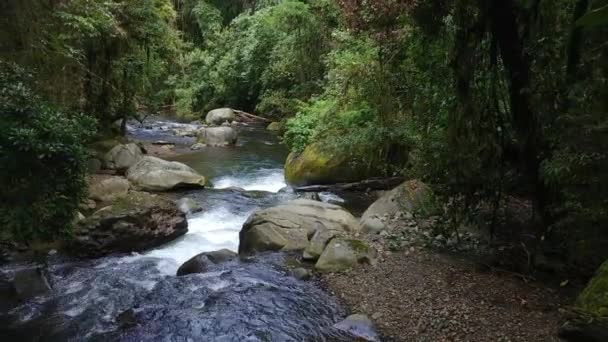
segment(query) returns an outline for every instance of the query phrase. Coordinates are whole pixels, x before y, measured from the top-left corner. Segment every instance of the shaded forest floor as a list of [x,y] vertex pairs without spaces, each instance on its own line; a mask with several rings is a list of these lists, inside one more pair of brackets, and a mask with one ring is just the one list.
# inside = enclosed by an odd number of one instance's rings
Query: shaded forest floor
[[549,288],[537,283],[527,283],[522,279],[513,275],[487,270],[483,271],[472,262],[459,258],[422,249],[411,249],[407,251],[383,254],[376,265],[366,265],[346,273],[323,275],[322,281],[329,291],[339,298],[355,313],[362,313],[371,318],[387,341],[560,341],[556,334],[560,321],[560,308],[568,303],[568,298],[562,290]]

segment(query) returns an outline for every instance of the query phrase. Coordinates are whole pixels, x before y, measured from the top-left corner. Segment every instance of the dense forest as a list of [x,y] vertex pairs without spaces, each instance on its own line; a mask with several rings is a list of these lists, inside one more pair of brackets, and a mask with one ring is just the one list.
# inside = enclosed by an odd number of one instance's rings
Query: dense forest
[[[392,0],[7,0],[0,3],[0,213],[1,239],[27,242],[68,236],[79,205],[86,196],[86,177],[91,145],[125,133],[127,120],[141,120],[152,113],[186,122],[200,120],[207,111],[221,107],[234,108],[278,122],[283,142],[293,153],[340,164],[341,176],[323,175],[316,183],[396,176],[422,180],[433,188],[434,199],[424,210],[440,217],[434,229],[450,235],[466,226],[479,227],[504,248],[503,259],[519,272],[533,271],[539,257],[557,259],[566,266],[560,271],[587,279],[608,256],[608,2],[603,0],[440,0],[436,1]],[[287,177],[293,184],[309,185],[287,170]]]

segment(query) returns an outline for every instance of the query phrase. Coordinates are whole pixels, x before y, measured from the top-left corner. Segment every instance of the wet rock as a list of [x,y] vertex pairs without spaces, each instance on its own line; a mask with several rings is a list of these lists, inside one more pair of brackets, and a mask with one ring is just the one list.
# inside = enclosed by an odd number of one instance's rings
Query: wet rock
[[29,267],[18,271],[17,271],[12,282],[15,293],[20,300],[27,300],[34,297],[47,294],[51,289],[51,288],[44,272],[40,267]]
[[138,145],[133,143],[127,144],[121,144],[117,145],[104,155],[104,164],[106,168],[110,169],[123,171],[129,168],[134,165],[142,159],[143,155],[141,149]]
[[359,314],[354,314],[349,316],[342,321],[334,325],[334,328],[347,333],[355,338],[356,341],[377,342],[381,341],[372,322],[367,316]]
[[608,328],[595,322],[587,322],[582,320],[574,322],[573,321],[567,322],[560,327],[558,331],[558,336],[565,341],[574,342],[603,342],[608,341]]
[[228,108],[222,108],[218,109],[215,109],[207,113],[205,120],[206,123],[210,125],[220,125],[225,122],[231,122],[235,121],[236,117],[235,113],[232,109]]
[[315,264],[315,269],[324,272],[340,272],[351,268],[361,263],[370,263],[375,257],[375,251],[364,242],[359,240],[340,238],[334,238],[329,243]]
[[207,252],[199,254],[189,260],[180,266],[177,272],[177,276],[181,276],[189,274],[198,273],[205,273],[211,267],[218,264],[235,260],[238,258],[238,254],[234,252],[227,249],[222,249],[217,251]]
[[226,126],[222,126],[218,127],[208,127],[200,129],[197,133],[197,143],[202,144],[206,146],[227,146],[236,144],[238,136],[236,129]]
[[130,183],[126,178],[117,176],[110,176],[94,175],[88,177],[88,187],[89,197],[94,200],[102,202],[112,201],[118,198],[126,196],[130,187]]
[[258,211],[251,215],[242,227],[240,234],[239,254],[250,254],[256,252],[281,250],[288,251],[303,251],[309,244],[309,240],[317,230],[330,230],[346,232],[358,232],[360,227],[356,219],[344,209],[338,206],[321,202],[302,199],[297,199],[278,206]]
[[206,145],[201,143],[197,143],[193,144],[190,148],[192,150],[198,150],[202,149],[207,146]]
[[431,192],[427,185],[417,180],[411,180],[403,183],[381,197],[370,206],[364,213],[361,219],[361,223],[368,232],[378,232],[378,229],[384,229],[375,219],[385,216],[406,215],[430,205],[431,196]]
[[197,202],[190,198],[185,197],[177,201],[177,205],[180,211],[186,214],[197,213],[195,212],[203,211],[201,207]]
[[156,195],[138,192],[131,192],[126,196],[115,201],[112,205],[99,210],[77,224],[74,238],[70,244],[69,249],[79,256],[94,257],[115,253],[123,253],[140,251],[155,247],[170,241],[187,232],[187,221],[185,216],[174,203]]
[[304,280],[308,280],[311,278],[312,274],[312,272],[311,271],[307,269],[302,267],[300,267],[292,269],[290,273],[297,279]]
[[155,157],[148,156],[143,158],[136,164],[129,168],[127,172],[127,178],[137,190],[152,191],[168,191],[176,188],[193,187],[203,187],[205,184],[205,178],[187,165],[177,162],[166,161]]

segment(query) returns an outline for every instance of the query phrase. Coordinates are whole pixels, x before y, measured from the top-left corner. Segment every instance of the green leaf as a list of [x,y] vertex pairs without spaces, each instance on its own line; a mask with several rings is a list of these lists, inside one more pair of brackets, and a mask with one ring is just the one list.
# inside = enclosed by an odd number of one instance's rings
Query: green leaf
[[608,5],[606,5],[590,11],[584,15],[576,21],[576,25],[579,26],[591,27],[600,26],[608,24]]

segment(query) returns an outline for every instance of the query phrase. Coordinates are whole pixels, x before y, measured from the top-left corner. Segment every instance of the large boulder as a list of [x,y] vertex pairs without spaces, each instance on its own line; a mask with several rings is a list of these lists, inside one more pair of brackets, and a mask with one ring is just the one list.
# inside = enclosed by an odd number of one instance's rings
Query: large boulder
[[221,250],[209,252],[202,253],[195,256],[180,266],[177,272],[177,276],[181,276],[196,273],[204,273],[216,265],[226,262],[232,261],[238,259],[238,254],[230,250],[226,249],[221,249]]
[[315,143],[308,146],[301,152],[293,152],[289,154],[285,166],[285,176],[288,183],[295,186],[299,186],[325,184],[332,184],[346,182],[352,182],[367,178],[372,175],[369,171],[360,166],[355,166],[346,155],[340,155],[325,148],[319,143]]
[[238,136],[235,128],[228,126],[220,126],[218,127],[207,127],[200,129],[197,133],[197,143],[206,145],[207,146],[225,146],[232,145],[236,144]]
[[147,156],[128,169],[127,174],[128,179],[136,189],[147,191],[168,191],[176,188],[193,187],[203,187],[205,184],[205,178],[187,165],[177,162],[166,161],[155,157]]
[[94,257],[115,253],[124,253],[140,251],[155,247],[168,242],[188,232],[186,215],[179,211],[174,203],[157,195],[139,192],[132,192],[117,200],[110,206],[103,208],[78,223],[75,232],[75,236],[70,245],[70,249],[78,255]]
[[356,219],[347,211],[336,205],[316,201],[301,199],[297,199],[281,205],[258,211],[251,215],[244,224],[240,233],[239,254],[267,251],[290,250],[302,251],[309,245],[309,241],[319,229],[349,233],[355,233],[359,231],[359,225]]
[[599,268],[596,273],[578,297],[575,303],[576,311],[581,317],[574,317],[560,328],[559,334],[562,339],[569,341],[585,341],[596,342],[608,341],[608,326],[602,323],[608,319],[608,259]]
[[205,120],[207,124],[212,125],[220,125],[225,122],[231,122],[235,121],[236,117],[235,113],[232,109],[228,108],[221,108],[215,109],[207,113]]
[[120,144],[115,146],[108,152],[104,156],[104,166],[109,169],[123,171],[129,168],[141,160],[143,156],[141,149],[137,144],[131,143],[126,144]]
[[20,300],[25,300],[42,295],[44,295],[50,292],[51,288],[45,274],[44,270],[36,266],[31,267],[27,267],[16,272],[13,279],[12,284],[15,293]]
[[392,216],[403,213],[413,213],[426,207],[430,206],[430,202],[432,197],[431,192],[428,186],[420,181],[416,180],[411,180],[405,182],[383,195],[368,208],[361,217],[361,224],[364,232],[375,233],[383,229],[384,226],[380,219],[384,216]]
[[118,198],[126,196],[130,188],[130,184],[127,178],[116,176],[93,175],[88,177],[88,186],[89,198],[90,198],[96,201],[105,202],[112,201]]
[[322,272],[340,272],[351,268],[359,264],[371,262],[375,257],[375,251],[364,242],[360,240],[341,238],[338,237],[331,240],[315,264],[315,269],[316,269]]

